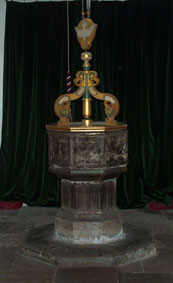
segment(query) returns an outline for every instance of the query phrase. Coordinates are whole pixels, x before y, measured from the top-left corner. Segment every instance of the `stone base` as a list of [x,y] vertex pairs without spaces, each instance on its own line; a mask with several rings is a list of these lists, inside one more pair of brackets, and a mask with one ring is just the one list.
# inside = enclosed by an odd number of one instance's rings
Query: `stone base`
[[119,266],[127,264],[146,258],[156,255],[156,248],[154,243],[152,243],[152,238],[148,229],[138,227],[134,224],[130,223],[124,223],[123,226],[123,235],[122,239],[110,243],[104,244],[81,244],[75,244],[63,242],[58,239],[55,233],[54,224],[47,225],[31,230],[22,249],[24,255],[32,257],[53,264],[60,266]]
[[111,242],[119,239],[123,237],[122,224],[122,220],[118,213],[118,211],[114,211],[114,213],[109,213],[102,215],[73,215],[73,213],[65,212],[60,209],[56,217],[55,222],[55,233],[58,240],[66,241],[66,242],[75,244],[101,244]]

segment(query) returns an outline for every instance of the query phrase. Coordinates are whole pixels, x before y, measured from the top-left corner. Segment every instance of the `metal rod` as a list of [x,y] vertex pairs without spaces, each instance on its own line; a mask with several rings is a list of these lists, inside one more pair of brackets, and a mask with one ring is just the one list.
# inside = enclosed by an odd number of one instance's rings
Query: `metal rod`
[[83,19],[85,17],[84,4],[84,0],[82,0],[82,12],[81,13]]
[[70,49],[69,44],[69,0],[67,0],[67,68],[69,73],[70,69],[70,60],[69,47]]

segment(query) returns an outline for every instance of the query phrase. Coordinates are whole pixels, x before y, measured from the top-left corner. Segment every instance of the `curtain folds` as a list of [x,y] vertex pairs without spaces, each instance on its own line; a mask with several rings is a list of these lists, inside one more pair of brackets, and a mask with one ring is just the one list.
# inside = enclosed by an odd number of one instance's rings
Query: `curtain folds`
[[[98,73],[101,80],[100,89],[114,94],[119,98],[121,109],[118,120],[127,122],[129,131],[129,164],[128,172],[121,176],[118,181],[118,204],[121,208],[144,207],[149,200],[154,199],[169,205],[173,195],[173,129],[171,124],[173,108],[173,82],[172,78],[173,57],[172,53],[173,47],[173,4],[171,0],[140,0],[132,0],[125,2],[92,2],[92,18],[99,25],[96,37],[91,50],[93,57],[92,66]],[[45,129],[45,125],[56,120],[53,110],[53,105],[57,96],[65,92],[67,64],[66,55],[66,3],[62,2],[31,3],[27,4],[8,2],[6,20],[3,116],[2,146],[0,152],[0,200],[21,200],[29,205],[51,206],[59,204],[59,192],[60,182],[48,172],[47,157],[47,137]],[[77,71],[81,69],[82,62],[80,58],[81,51],[75,35],[74,28],[80,20],[80,2],[70,2],[70,43],[71,71],[73,79]],[[103,105],[98,101],[94,101],[93,110],[93,120],[104,120]],[[81,120],[81,101],[72,104],[73,120]]]

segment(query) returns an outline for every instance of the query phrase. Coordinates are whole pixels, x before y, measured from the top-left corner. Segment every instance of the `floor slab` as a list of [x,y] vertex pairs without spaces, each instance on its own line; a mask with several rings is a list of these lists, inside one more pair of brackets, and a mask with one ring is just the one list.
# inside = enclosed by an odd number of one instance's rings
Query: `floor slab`
[[9,247],[0,247],[0,271],[10,270],[16,259],[19,255],[20,254],[20,250],[19,248]]
[[118,283],[118,273],[115,268],[93,268],[90,267],[86,268],[69,268],[63,269],[65,268],[59,269],[57,271],[53,283],[107,283],[105,282],[112,283]]
[[16,209],[17,210],[12,210],[0,209],[0,217],[5,216],[14,216],[18,215],[18,214],[20,210]]
[[26,234],[0,234],[0,247],[21,247],[25,241],[26,237]]
[[141,221],[145,222],[156,223],[161,221],[165,221],[166,219],[166,217],[163,211],[153,211],[147,208],[142,208],[144,209],[129,209],[121,210],[122,218],[124,221],[131,222],[141,222]]
[[5,222],[6,221],[0,222],[0,232],[1,236],[3,234],[23,234],[27,232],[33,227],[33,223],[31,223],[29,224],[24,221],[20,221],[20,219],[19,219],[15,221],[11,221]]
[[40,270],[42,271],[8,271],[10,272],[2,271],[0,273],[0,282],[5,283],[44,283],[50,283],[53,281],[54,273],[55,272],[49,271],[49,273],[46,269],[46,271]]
[[158,274],[152,273],[132,273],[134,274],[128,273],[124,273],[119,275],[119,283],[169,283],[173,282],[173,274],[169,274],[157,273]]
[[136,262],[122,266],[121,266],[117,268],[119,272],[124,273],[130,273],[143,272],[143,267],[141,263],[141,261],[136,261]]
[[[59,270],[55,273],[56,266],[44,263],[34,259],[24,257],[20,255],[21,250],[20,248],[23,244],[28,234],[28,227],[38,228],[48,224],[53,223],[57,210],[56,208],[23,207],[22,209],[13,211],[9,210],[0,210],[0,282],[5,283],[26,283],[31,282],[43,283],[64,282],[71,277],[80,280],[79,283],[83,283],[86,277],[88,283],[96,282],[100,283],[103,278],[100,278],[109,262],[105,261],[104,266],[95,268],[92,266],[84,271],[84,267],[77,267],[61,268],[61,273]],[[111,280],[118,280],[117,283],[157,283],[163,282],[166,283],[172,283],[173,263],[173,210],[152,212],[147,209],[141,209],[123,210],[123,221],[134,224],[137,230],[142,227],[148,229],[153,235],[153,239],[158,247],[158,255],[149,259],[140,261],[127,265],[122,266],[117,269],[113,268],[114,269],[108,268],[106,272],[106,279],[104,278],[104,283],[111,282]],[[85,252],[90,258],[91,254],[91,248],[85,250]],[[62,252],[67,253],[66,248]],[[79,253],[84,252],[81,248]],[[118,277],[118,273],[120,273],[119,279]],[[6,225],[7,222],[11,224]],[[95,251],[96,254],[100,254]],[[71,283],[71,281],[66,282]]]
[[169,210],[167,210],[166,209],[165,214],[169,221],[173,221],[173,209]]
[[54,207],[28,207],[26,206],[22,207],[19,211],[18,216],[21,217],[19,216],[26,217],[35,217],[35,221],[36,220],[38,216],[39,217],[44,215],[51,216],[55,216],[57,212],[58,208]]
[[33,259],[23,256],[19,256],[15,261],[13,265],[11,270],[20,271],[26,271],[33,270],[38,271],[36,270],[41,270],[46,271],[44,270],[51,271],[55,271],[57,266],[53,265],[39,261],[40,260]]
[[155,242],[157,247],[160,248],[169,249],[173,249],[173,233],[172,235],[170,234],[157,234],[159,235],[154,235],[153,238],[154,242]]
[[168,272],[173,273],[173,249],[158,249],[157,252],[157,256],[151,258],[146,260],[143,260],[142,263],[144,270],[145,273],[170,273]]
[[173,222],[166,220],[165,221],[161,220],[162,221],[159,221],[152,223],[153,230],[154,234],[173,234]]

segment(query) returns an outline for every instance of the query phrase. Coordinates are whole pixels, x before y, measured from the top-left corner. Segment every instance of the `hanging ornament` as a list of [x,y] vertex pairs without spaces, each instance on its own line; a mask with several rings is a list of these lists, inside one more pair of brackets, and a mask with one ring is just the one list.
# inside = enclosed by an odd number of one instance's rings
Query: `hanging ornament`
[[[90,49],[91,47],[92,42],[94,39],[96,34],[96,30],[98,25],[93,22],[90,18],[91,12],[91,0],[86,0],[86,12],[85,14],[85,9],[84,0],[82,0],[82,9],[81,16],[82,14],[82,19],[79,23],[77,27],[75,27],[75,30],[77,35],[77,39],[80,44],[81,48],[82,49],[86,51]],[[85,15],[86,13],[87,17],[85,19]]]
[[80,44],[81,48],[81,49],[85,50],[89,50],[91,47],[92,42],[94,39],[96,34],[96,30],[98,25],[93,22],[90,18],[83,18],[79,23],[77,27],[75,27],[75,30],[77,35],[77,39]]

